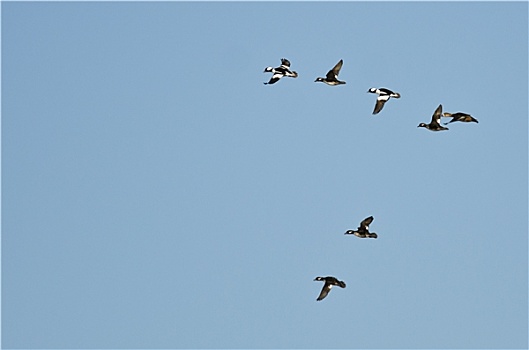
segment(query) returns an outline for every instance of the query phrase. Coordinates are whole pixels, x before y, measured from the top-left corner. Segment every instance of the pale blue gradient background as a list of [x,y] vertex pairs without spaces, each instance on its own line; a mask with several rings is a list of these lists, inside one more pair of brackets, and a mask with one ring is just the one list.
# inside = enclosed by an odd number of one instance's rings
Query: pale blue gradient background
[[[365,3],[361,2],[317,3],[290,2],[208,3],[167,2],[151,3],[22,3],[2,2],[2,346],[11,348],[527,348],[528,148],[528,2]],[[466,111],[478,119],[480,124],[452,123],[449,131],[434,133],[416,126],[427,121],[441,102],[447,112]],[[279,65],[281,56],[289,59],[300,77],[265,87],[264,67]],[[387,87],[403,94],[401,100],[390,100],[379,115],[371,116],[376,96],[365,92],[371,87]],[[334,289],[325,301],[315,302],[322,285],[312,278],[331,274],[347,282],[347,289]],[[376,241],[342,235],[370,214],[376,218],[370,228],[380,235]],[[340,58],[345,61],[340,76],[348,84],[333,88],[313,81],[327,72]]]

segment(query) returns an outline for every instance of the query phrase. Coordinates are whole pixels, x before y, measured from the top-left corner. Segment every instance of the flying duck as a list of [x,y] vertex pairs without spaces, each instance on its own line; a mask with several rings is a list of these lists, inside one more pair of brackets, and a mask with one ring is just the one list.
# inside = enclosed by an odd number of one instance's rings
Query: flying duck
[[280,66],[275,68],[271,67],[266,67],[264,71],[265,72],[272,72],[273,74],[270,80],[266,83],[265,81],[264,85],[270,84],[270,85],[275,83],[280,79],[285,76],[294,78],[298,77],[298,73],[295,71],[291,71],[290,68],[290,62],[288,59],[282,58],[281,60],[281,64]]
[[385,102],[386,102],[391,98],[389,97],[399,98],[402,96],[401,95],[386,88],[371,88],[366,92],[378,94],[377,100],[372,114],[374,115],[379,113],[382,109],[384,106]]
[[316,78],[315,82],[323,82],[329,85],[333,86],[343,84],[347,84],[345,83],[347,82],[338,80],[338,75],[340,71],[343,64],[343,60],[342,59],[327,73],[325,78],[319,77]]
[[417,126],[419,127],[423,127],[429,130],[434,131],[438,131],[447,130],[449,129],[440,125],[440,120],[442,113],[442,105],[440,104],[432,116],[432,120],[429,124],[421,123]]
[[336,278],[331,276],[326,276],[328,277],[317,277],[313,280],[316,281],[323,281],[325,282],[323,287],[317,299],[315,300],[319,301],[323,300],[328,294],[333,286],[338,286],[345,289],[346,285],[344,281],[340,281]]
[[374,220],[373,216],[370,216],[362,221],[356,231],[352,230],[348,230],[344,233],[347,234],[352,234],[360,238],[378,238],[377,234],[373,232],[369,232],[369,226],[372,222]]
[[478,120],[477,120],[470,115],[462,112],[458,112],[453,114],[451,113],[446,112],[441,116],[446,117],[453,117],[451,118],[453,119],[446,123],[443,124],[446,125],[450,123],[458,121],[463,122],[467,122],[465,123],[472,122],[479,123]]

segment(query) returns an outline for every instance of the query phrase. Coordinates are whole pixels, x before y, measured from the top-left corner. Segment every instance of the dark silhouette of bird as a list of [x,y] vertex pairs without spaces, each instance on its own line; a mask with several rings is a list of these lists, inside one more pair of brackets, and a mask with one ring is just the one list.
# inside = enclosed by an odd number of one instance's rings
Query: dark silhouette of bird
[[347,84],[345,83],[347,82],[338,80],[338,76],[343,64],[343,60],[342,59],[327,73],[325,78],[319,77],[316,78],[315,82],[324,82],[325,84],[333,86],[343,84]]
[[347,287],[346,286],[345,282],[341,281],[340,282],[337,278],[330,276],[326,276],[328,277],[317,277],[313,280],[316,281],[323,281],[325,282],[319,295],[316,301],[320,301],[324,299],[328,294],[334,285],[343,288]]
[[466,123],[471,122],[480,123],[475,118],[468,114],[467,113],[459,112],[453,114],[451,113],[446,112],[441,116],[446,117],[452,117],[452,119],[448,122],[443,124],[446,125],[450,123],[459,121],[460,122],[464,122]]
[[434,131],[438,131],[447,130],[449,129],[440,125],[440,120],[442,113],[442,105],[440,104],[432,116],[431,122],[428,124],[424,123],[420,123],[417,127],[423,127],[429,130]]
[[370,216],[362,221],[356,231],[354,230],[348,230],[344,233],[347,234],[351,234],[357,236],[355,237],[364,238],[375,238],[375,240],[378,236],[377,234],[373,232],[369,232],[369,226],[372,222],[374,220],[373,216]]

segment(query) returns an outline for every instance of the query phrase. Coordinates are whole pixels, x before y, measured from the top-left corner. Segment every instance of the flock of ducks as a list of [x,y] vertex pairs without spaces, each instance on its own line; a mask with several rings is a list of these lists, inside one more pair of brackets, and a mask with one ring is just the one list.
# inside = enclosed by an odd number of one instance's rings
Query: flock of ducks
[[[441,117],[451,117],[452,119],[444,125],[454,122],[465,122],[463,123],[473,122],[478,123],[478,120],[466,113],[461,112],[453,113],[443,112],[441,103],[437,108],[432,116],[430,123],[421,123],[416,127],[423,127],[431,131],[439,131],[448,130],[448,128],[441,125]],[[269,81],[263,84],[270,85],[274,84],[284,77],[298,78],[298,73],[290,69],[291,62],[287,59],[281,58],[281,65],[275,68],[270,66],[265,68],[264,72],[273,73]],[[374,115],[380,113],[386,102],[391,98],[397,99],[401,97],[400,93],[392,91],[386,88],[371,88],[366,92],[378,95],[374,109],[372,113]],[[328,294],[334,285],[342,288],[346,288],[346,283],[337,279],[336,277],[330,276],[322,277],[318,276],[313,280],[325,282],[321,291],[316,301],[322,301]],[[360,238],[378,238],[377,234],[369,231],[369,226],[374,220],[374,216],[369,216],[362,221],[356,230],[347,230],[344,235],[353,235]],[[333,86],[347,84],[337,78],[343,65],[343,60],[341,59],[332,69],[328,71],[325,77],[317,77],[315,82],[322,82],[328,85]]]
[[[379,236],[374,232],[369,232],[369,225],[373,222],[374,218],[373,216],[369,216],[361,222],[359,227],[355,230],[348,230],[343,234],[348,235],[353,235],[360,238],[373,238],[375,239]],[[324,285],[320,293],[320,294],[316,300],[319,301],[323,300],[328,294],[333,286],[338,286],[345,289],[346,285],[345,282],[341,281],[331,275],[326,277],[316,277],[313,281],[324,281]]]
[[[455,121],[464,122],[473,122],[478,123],[477,120],[467,113],[459,112],[453,114],[448,112],[442,113],[442,105],[439,105],[432,117],[430,123],[420,123],[417,127],[423,127],[431,131],[437,131],[448,130],[448,128],[441,125],[440,121],[441,117],[452,117],[452,120],[443,124],[446,125]],[[270,66],[265,68],[264,72],[271,72],[273,74],[269,81],[264,83],[266,85],[271,85],[277,82],[283,77],[287,77],[298,78],[298,73],[290,69],[291,62],[288,59],[282,58],[280,66],[274,68]],[[371,88],[366,92],[377,94],[377,100],[372,115],[378,114],[382,109],[387,101],[392,97],[397,99],[401,97],[400,93],[392,91],[386,88]],[[317,77],[315,82],[322,82],[331,86],[346,84],[346,82],[337,79],[343,64],[342,58],[331,70],[329,70],[325,77]]]

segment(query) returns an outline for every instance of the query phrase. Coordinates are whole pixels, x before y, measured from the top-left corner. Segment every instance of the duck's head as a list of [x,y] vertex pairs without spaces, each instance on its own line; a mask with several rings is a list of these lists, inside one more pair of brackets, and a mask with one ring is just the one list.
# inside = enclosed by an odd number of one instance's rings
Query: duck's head
[[354,231],[352,230],[348,230],[343,234],[354,234]]
[[416,127],[423,127],[427,128],[427,124],[423,123],[421,123]]
[[273,67],[266,67],[264,70],[264,72],[272,72],[273,71]]
[[316,82],[324,82],[324,78],[320,77],[317,77],[315,81]]
[[376,93],[377,88],[376,90],[376,88],[371,88],[366,92],[371,93]]

